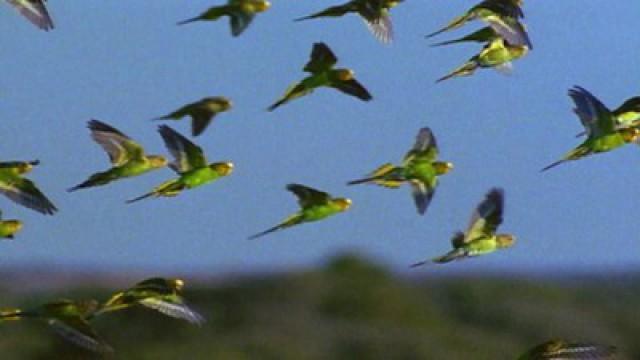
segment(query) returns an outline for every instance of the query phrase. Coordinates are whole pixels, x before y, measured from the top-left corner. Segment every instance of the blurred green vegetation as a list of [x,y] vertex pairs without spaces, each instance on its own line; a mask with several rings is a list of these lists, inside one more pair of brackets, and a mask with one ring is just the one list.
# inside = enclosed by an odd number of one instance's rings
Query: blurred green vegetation
[[[563,338],[573,341],[593,341],[617,346],[621,353],[618,359],[640,359],[640,343],[636,340],[640,331],[640,277],[628,275],[621,281],[603,278],[577,281],[553,279],[548,281],[492,276],[462,276],[430,277],[410,278],[396,276],[380,266],[355,256],[343,255],[333,259],[320,270],[230,279],[210,286],[187,284],[185,296],[192,307],[202,313],[208,320],[204,326],[198,327],[145,308],[134,308],[102,316],[92,322],[104,339],[115,348],[115,353],[105,356],[92,354],[64,342],[43,323],[30,321],[0,323],[0,359],[148,359],[271,359],[275,360],[334,359],[514,359],[526,349],[551,338]],[[114,288],[82,286],[78,288],[38,294],[18,294],[2,289],[0,307],[20,306],[28,307],[57,298],[107,298]],[[142,279],[132,279],[132,284]]]

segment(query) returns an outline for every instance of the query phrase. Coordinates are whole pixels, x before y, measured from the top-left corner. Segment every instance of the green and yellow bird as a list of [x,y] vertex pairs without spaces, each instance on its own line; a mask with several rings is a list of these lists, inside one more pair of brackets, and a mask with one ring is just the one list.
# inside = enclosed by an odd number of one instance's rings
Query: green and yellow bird
[[229,16],[230,22],[231,32],[233,36],[238,36],[245,31],[253,20],[256,14],[263,12],[269,9],[271,5],[269,1],[263,0],[228,0],[226,5],[212,7],[202,13],[198,16],[179,22],[178,26],[196,21],[214,21],[224,16]]
[[165,116],[154,119],[155,120],[168,120],[166,119],[179,120],[186,116],[190,116],[192,120],[192,135],[197,136],[204,132],[213,119],[218,113],[229,111],[232,107],[232,101],[224,97],[219,96],[215,97],[207,97],[193,103],[188,104]]
[[14,219],[7,220],[3,219],[2,215],[2,211],[0,211],[0,238],[10,239],[14,239],[16,233],[22,229],[23,225],[21,221]]
[[136,198],[127,201],[127,203],[135,202],[150,197],[171,197],[176,196],[185,189],[190,189],[201,186],[214,181],[231,174],[233,170],[233,164],[230,162],[222,162],[208,163],[202,149],[166,125],[159,126],[159,132],[163,139],[166,146],[174,158],[174,162],[170,163],[169,167],[177,173],[180,177],[165,182],[161,184],[148,193]]
[[[624,103],[612,111],[616,124],[616,128],[619,129],[635,127],[640,127],[640,97],[632,97],[623,102]],[[577,135],[577,137],[583,136],[588,133],[584,131]]]
[[[476,208],[472,215],[471,220],[466,232],[456,232],[451,240],[453,250],[444,255],[431,259],[430,262],[439,264],[488,254],[500,249],[512,247],[515,242],[515,236],[508,234],[496,234],[497,229],[503,220],[504,202],[504,193],[502,189],[498,188],[493,188],[487,194],[485,198]],[[430,260],[414,263],[411,267],[415,267],[427,264]]]
[[450,30],[458,28],[470,21],[478,19],[486,23],[498,33],[503,38],[509,43],[514,46],[526,46],[532,50],[532,45],[524,26],[519,20],[524,17],[521,0],[485,0],[474,6],[461,16],[457,17],[444,27],[437,31],[426,36],[428,38]]
[[499,71],[510,72],[512,68],[512,61],[520,58],[527,54],[529,49],[527,46],[515,46],[511,45],[502,38],[499,37],[492,40],[484,47],[480,53],[472,57],[465,63],[448,74],[437,80],[436,82],[440,82],[454,77],[469,76],[473,74],[478,68],[494,68]]
[[354,73],[351,69],[333,68],[338,60],[328,46],[323,43],[314,43],[310,60],[305,66],[303,70],[312,74],[301,81],[289,87],[283,97],[267,109],[271,112],[278,107],[292,100],[312,93],[316,88],[323,87],[331,87],[349,95],[354,96],[364,101],[370,101],[372,97],[367,90],[354,77]]
[[141,305],[156,310],[168,316],[185,320],[191,323],[199,325],[204,323],[205,319],[199,314],[188,306],[186,304],[182,294],[184,283],[182,279],[149,278],[138,283],[131,288],[118,292],[109,298],[99,309],[94,315],[97,316],[107,312],[115,311],[127,308],[132,306]]
[[299,184],[287,184],[286,189],[294,194],[298,199],[300,210],[294,214],[288,217],[281,223],[271,228],[257,234],[250,236],[249,239],[255,239],[270,233],[304,223],[317,221],[345,211],[351,206],[351,200],[347,198],[333,198],[330,194]]
[[146,155],[142,146],[118,130],[100,121],[94,119],[88,122],[88,127],[90,130],[92,139],[103,148],[108,155],[112,165],[111,169],[91,175],[86,181],[67,190],[70,192],[80,189],[105,185],[113,181],[140,175],[166,166],[168,162],[164,156],[156,155]]
[[575,104],[574,111],[579,118],[586,131],[587,139],[582,143],[565,155],[562,159],[551,164],[540,170],[545,171],[558,165],[565,162],[579,159],[592,154],[607,152],[620,147],[628,143],[636,142],[640,137],[640,128],[635,126],[618,128],[616,117],[604,104],[588,91],[581,87],[577,86],[569,90],[569,95]]
[[299,21],[324,17],[340,17],[350,13],[358,14],[364,21],[369,29],[378,40],[384,43],[390,43],[393,39],[393,27],[390,15],[390,10],[404,0],[352,0],[341,5],[333,6],[321,11],[305,17],[295,19],[295,21]]
[[612,359],[617,352],[615,347],[611,346],[592,343],[570,343],[563,340],[556,339],[537,345],[520,356],[517,360],[568,360],[572,359],[577,360],[605,360]]
[[8,309],[0,310],[0,322],[6,321],[28,319],[36,319],[45,321],[55,332],[67,340],[76,345],[95,352],[113,352],[112,348],[97,334],[90,324],[88,320],[98,309],[98,302],[94,300],[76,301],[64,299],[44,304],[34,310],[26,311],[19,309]]
[[425,127],[419,131],[414,145],[411,150],[407,152],[400,167],[392,164],[388,163],[381,166],[364,179],[360,179],[348,182],[348,185],[352,185],[365,183],[369,183],[391,188],[398,188],[404,183],[409,183],[412,189],[412,193],[417,210],[419,214],[424,215],[434,195],[438,182],[438,176],[446,174],[453,168],[453,164],[449,162],[437,161],[438,153],[438,148],[435,137],[429,128]]
[[43,30],[48,31],[55,27],[46,7],[46,0],[5,0],[11,5],[23,16],[34,25]]
[[30,172],[34,166],[39,165],[39,160],[26,162],[22,161],[0,162],[0,192],[13,201],[19,204],[46,215],[52,215],[58,210],[53,204],[36,186],[32,181],[21,176]]

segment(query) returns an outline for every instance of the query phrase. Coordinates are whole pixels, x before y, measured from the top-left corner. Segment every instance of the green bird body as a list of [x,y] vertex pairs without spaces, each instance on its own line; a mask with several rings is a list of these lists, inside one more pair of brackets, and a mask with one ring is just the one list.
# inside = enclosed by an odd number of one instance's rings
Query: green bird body
[[290,101],[313,92],[316,88],[323,87],[331,87],[349,95],[354,96],[364,101],[368,101],[372,99],[369,93],[354,77],[353,71],[349,69],[335,69],[334,66],[338,61],[336,57],[326,44],[322,43],[315,43],[313,47],[310,61],[304,66],[304,71],[312,74],[299,82],[289,87],[282,98],[268,108],[269,111],[273,111],[278,107]]
[[192,136],[198,136],[206,129],[213,119],[218,113],[227,111],[232,108],[232,103],[228,98],[218,96],[220,97],[210,97],[204,98],[196,102],[188,104],[169,114],[156,119],[154,120],[165,120],[169,119],[178,120],[186,116],[190,116],[192,119]]
[[[621,105],[617,108],[612,111],[617,129],[619,130],[623,129],[628,128],[640,127],[640,97],[633,97],[628,99]],[[586,135],[587,133],[585,130],[577,135],[578,137]]]
[[249,26],[256,14],[263,12],[269,9],[271,5],[269,1],[263,0],[229,0],[226,5],[212,7],[207,10],[196,17],[179,22],[178,25],[182,25],[196,21],[214,21],[224,16],[228,16],[230,19],[231,32],[233,36],[239,36]]
[[455,77],[468,76],[473,74],[479,68],[495,68],[499,70],[509,70],[511,67],[511,62],[522,57],[528,53],[528,47],[524,46],[514,46],[509,44],[502,38],[498,37],[488,43],[478,55],[472,57],[464,64],[435,82],[440,82]]
[[88,319],[94,314],[98,306],[98,302],[94,300],[82,301],[74,301],[64,299],[44,304],[38,308],[30,311],[25,311],[18,309],[7,309],[0,311],[0,322],[25,319],[30,318],[43,320],[58,334],[74,344],[95,352],[109,352],[113,351],[110,346],[103,341],[94,330],[89,323]]
[[396,166],[386,163],[370,174],[367,178],[350,181],[347,185],[370,183],[390,188],[398,188],[404,183],[411,184],[413,197],[418,213],[422,215],[426,213],[427,208],[431,201],[438,183],[438,176],[446,174],[453,168],[453,164],[447,162],[437,161],[438,152],[438,148],[435,137],[430,129],[426,127],[419,130],[414,147],[405,155],[402,165]]
[[151,278],[140,282],[131,288],[118,292],[110,297],[99,309],[95,314],[95,316],[105,313],[125,309],[132,306],[141,305],[158,311],[166,315],[200,325],[205,321],[203,317],[186,305],[182,293],[184,282],[179,279]]
[[575,103],[574,111],[580,119],[582,124],[585,128],[587,137],[582,143],[568,153],[560,160],[553,163],[542,169],[542,172],[567,161],[576,160],[592,154],[607,152],[620,147],[628,143],[635,142],[640,138],[640,129],[637,127],[618,127],[616,118],[613,113],[593,95],[583,88],[577,86],[569,90],[569,95]]
[[551,340],[536,346],[520,356],[518,360],[604,360],[613,359],[616,352],[616,348],[612,346],[589,343],[570,343],[563,340]]
[[[511,247],[515,242],[515,236],[508,234],[496,234],[497,229],[503,220],[504,202],[504,194],[502,189],[492,188],[487,194],[485,199],[476,207],[466,232],[457,232],[451,240],[453,249],[445,255],[436,257],[430,260],[434,263],[445,263],[466,258],[479,256],[491,253],[497,250]],[[427,264],[430,261],[421,261],[410,266],[415,267]]]
[[17,161],[5,162],[0,162],[0,192],[13,201],[19,204],[46,215],[52,215],[58,210],[51,202],[36,186],[32,181],[23,177],[22,175],[29,173],[35,165],[39,165],[39,160],[28,162]]
[[2,218],[2,211],[0,211],[0,238],[13,239],[16,233],[22,229],[23,225],[21,221],[13,219],[6,220]]
[[69,189],[70,192],[80,189],[105,185],[113,181],[126,178],[138,176],[153,170],[161,168],[167,165],[167,161],[165,157],[157,155],[146,155],[143,148],[137,143],[127,136],[116,129],[104,123],[97,120],[92,120],[87,124],[91,132],[92,139],[102,147],[108,155],[111,161],[112,167],[106,171],[93,174],[84,182]]
[[208,164],[201,148],[184,137],[168,126],[163,125],[159,127],[159,131],[167,147],[175,159],[175,161],[169,165],[179,176],[178,178],[166,181],[155,188],[150,192],[141,196],[127,201],[128,204],[137,201],[150,197],[172,197],[177,195],[184,190],[191,189],[210,183],[222,177],[230,175],[233,170],[233,164],[230,162],[219,162]]
[[523,2],[519,0],[485,0],[474,6],[461,16],[455,18],[447,25],[441,29],[426,36],[429,38],[444,32],[458,28],[470,21],[478,19],[486,23],[498,33],[503,38],[513,46],[525,46],[532,50],[532,45],[524,26],[519,20],[524,17],[521,7]]
[[5,0],[11,5],[23,16],[34,25],[43,30],[47,31],[53,29],[54,25],[45,5],[46,0]]
[[340,17],[350,13],[354,13],[360,15],[369,29],[378,40],[384,43],[390,43],[393,39],[393,27],[390,15],[390,10],[404,0],[353,0],[344,4],[330,7],[326,9],[308,16],[296,19],[296,21],[299,21],[324,17]]
[[257,234],[251,236],[249,239],[255,239],[270,233],[297,225],[304,223],[318,221],[347,210],[351,204],[351,200],[346,198],[334,198],[327,193],[305,186],[297,184],[289,184],[286,188],[294,194],[298,199],[300,210],[296,213],[288,217],[284,221],[273,227]]

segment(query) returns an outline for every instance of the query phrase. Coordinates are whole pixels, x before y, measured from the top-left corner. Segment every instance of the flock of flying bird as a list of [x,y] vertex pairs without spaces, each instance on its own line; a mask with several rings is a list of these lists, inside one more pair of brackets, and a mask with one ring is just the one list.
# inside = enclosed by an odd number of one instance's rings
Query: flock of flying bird
[[[142,146],[117,129],[101,121],[91,120],[88,125],[92,139],[106,151],[112,164],[109,169],[93,174],[87,180],[67,190],[72,191],[105,185],[116,180],[137,176],[167,166],[176,172],[177,177],[166,181],[145,194],[126,201],[130,203],[151,197],[173,197],[185,190],[211,183],[232,173],[233,163],[226,161],[208,163],[202,148],[168,126],[162,125],[157,128],[174,161],[170,162],[163,155],[147,155]],[[195,324],[201,324],[205,319],[186,305],[182,296],[183,280],[153,278],[142,281],[131,288],[117,293],[104,302],[63,300],[47,303],[34,310],[6,309],[0,312],[0,321],[27,318],[42,319],[61,335],[72,342],[88,349],[101,352],[112,350],[93,330],[89,322],[102,314],[136,305],[142,305]],[[485,44],[482,50],[459,67],[437,81],[473,74],[479,68],[510,70],[512,61],[524,56],[532,47],[523,19],[523,0],[484,0],[427,38],[458,28],[473,20],[482,20],[487,26],[464,37],[434,44],[439,46],[463,42],[477,42]],[[587,90],[577,86],[568,92],[575,105],[575,112],[586,130],[577,137],[586,136],[585,140],[561,159],[542,169],[544,171],[562,163],[598,153],[612,150],[626,144],[640,142],[640,97],[631,98],[612,111]],[[419,129],[415,143],[398,166],[388,162],[361,179],[350,181],[348,185],[373,184],[389,188],[398,188],[409,183],[418,214],[425,215],[438,183],[438,177],[448,173],[453,167],[452,163],[438,160],[438,148],[435,137],[429,127]],[[497,234],[497,230],[503,219],[504,190],[493,187],[475,209],[466,231],[456,232],[451,240],[452,250],[444,255],[410,265],[415,267],[431,263],[443,263],[487,254],[514,245],[515,235]],[[310,74],[288,88],[283,96],[267,109],[271,111],[320,87],[330,87],[365,101],[373,99],[367,89],[355,79],[353,70],[335,67],[337,58],[325,43],[316,43],[303,70]],[[321,220],[349,209],[352,200],[339,197],[299,184],[288,184],[287,189],[297,197],[300,210],[273,227],[249,237],[254,239],[270,233],[304,223]],[[39,161],[0,162],[0,192],[15,202],[46,215],[53,215],[58,209],[26,176]],[[340,17],[351,13],[359,15],[376,38],[385,44],[392,41],[394,33],[389,11],[404,0],[353,0],[295,20],[299,21],[327,17]],[[237,36],[246,30],[256,15],[269,9],[271,4],[265,0],[229,0],[226,5],[212,7],[195,17],[179,22],[179,25],[200,21],[212,21],[229,16],[232,36]],[[606,359],[615,353],[615,347],[588,343],[572,343],[559,340],[552,340],[534,347],[518,359]],[[191,116],[193,137],[202,134],[216,115],[232,109],[232,101],[220,96],[204,98],[154,120],[177,120]],[[53,29],[54,25],[43,0],[5,0],[36,26],[47,31]],[[23,228],[20,220],[0,220],[0,238],[11,238]]]

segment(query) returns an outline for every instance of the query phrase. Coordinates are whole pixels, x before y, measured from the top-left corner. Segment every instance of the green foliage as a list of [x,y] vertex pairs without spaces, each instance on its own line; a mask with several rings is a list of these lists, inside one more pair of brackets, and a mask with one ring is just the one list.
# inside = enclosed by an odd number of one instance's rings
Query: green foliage
[[[617,346],[621,353],[620,359],[640,359],[640,346],[635,338],[640,331],[640,323],[634,315],[640,302],[640,287],[632,285],[638,277],[630,277],[624,282],[616,282],[614,278],[542,281],[476,276],[427,277],[423,280],[412,280],[396,276],[382,267],[352,255],[345,255],[332,259],[322,270],[236,279],[214,286],[195,287],[188,282],[185,295],[192,306],[209,320],[201,327],[167,317],[149,309],[133,308],[101,316],[93,321],[96,329],[117,352],[105,357],[97,356],[68,344],[53,334],[43,322],[0,322],[0,347],[3,353],[2,359],[138,359],[142,360],[197,359],[251,360],[360,359],[513,359],[530,347],[551,338],[565,338],[572,341],[593,341]],[[89,297],[106,298],[111,290],[83,287],[70,291],[59,290],[52,294],[15,294],[2,290],[2,306],[34,305],[56,297],[83,298]]]

